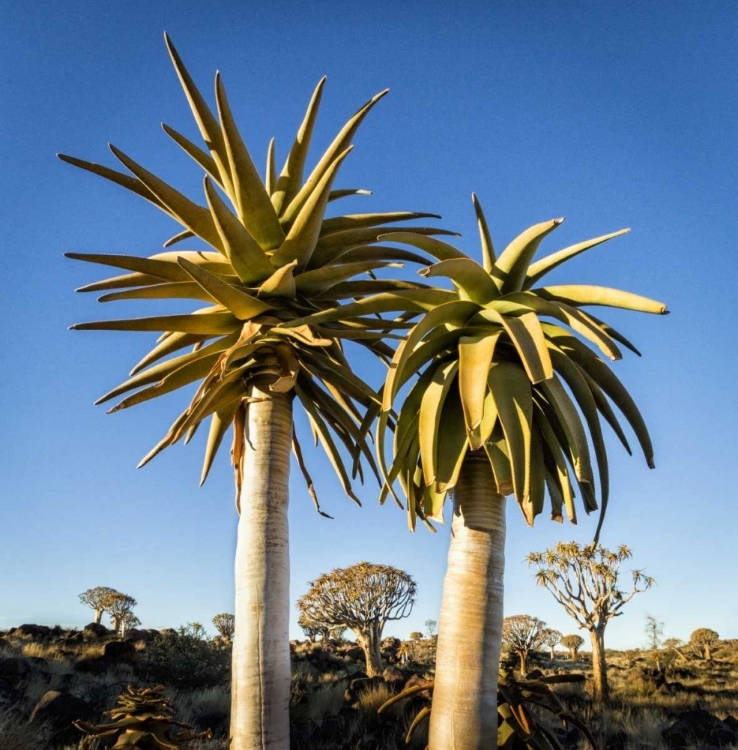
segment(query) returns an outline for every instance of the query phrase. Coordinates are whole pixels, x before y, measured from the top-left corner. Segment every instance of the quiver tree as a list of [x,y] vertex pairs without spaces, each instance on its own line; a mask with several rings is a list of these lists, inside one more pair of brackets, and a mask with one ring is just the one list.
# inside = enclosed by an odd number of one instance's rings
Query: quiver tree
[[[444,503],[453,489],[453,524],[442,601],[429,741],[430,750],[492,747],[497,735],[496,700],[502,624],[506,496],[513,494],[528,525],[543,511],[548,493],[552,519],[576,521],[574,497],[577,490],[587,513],[598,509],[596,481],[599,477],[600,525],[609,499],[609,468],[601,421],[607,422],[630,453],[629,443],[612,406],[616,406],[633,429],[649,466],[654,466],[652,445],[645,423],[631,396],[603,360],[621,358],[620,346],[639,352],[627,338],[584,308],[602,306],[659,314],[667,313],[664,304],[628,292],[592,285],[547,286],[543,278],[568,260],[628,231],[623,230],[582,242],[533,261],[540,244],[563,220],[555,219],[531,226],[497,254],[481,206],[473,196],[482,249],[481,265],[447,242],[400,232],[387,233],[383,240],[403,242],[432,254],[439,262],[419,272],[427,278],[447,277],[454,288],[372,296],[347,307],[366,316],[395,310],[403,321],[422,314],[394,353],[384,387],[376,440],[384,480],[381,499],[391,496],[407,509],[410,528],[443,520]],[[293,323],[326,325],[347,311],[321,311]],[[384,459],[389,428],[394,430],[391,462]],[[393,487],[399,482],[405,502]]]
[[555,658],[554,648],[561,642],[562,635],[559,631],[547,628],[544,632],[540,644],[549,648],[551,661]]
[[715,631],[708,628],[699,628],[692,633],[689,640],[690,645],[696,646],[698,650],[702,651],[704,659],[710,661],[712,658],[712,648],[719,640],[719,634]]
[[311,582],[309,591],[299,599],[297,605],[306,622],[328,629],[344,627],[353,631],[365,654],[367,674],[372,677],[382,673],[380,646],[383,629],[387,622],[404,618],[410,614],[415,601],[416,584],[408,574],[394,567],[363,562],[344,569],[336,569]]
[[584,643],[584,638],[576,634],[570,634],[562,637],[560,641],[561,645],[569,650],[569,656],[572,661],[576,660],[578,652],[581,647]]
[[[228,430],[233,426],[231,455],[236,481],[236,506],[240,515],[236,554],[231,726],[232,750],[283,748],[289,745],[289,620],[288,485],[291,449],[316,506],[317,498],[293,424],[293,404],[302,406],[315,436],[332,461],[346,494],[358,502],[352,488],[353,479],[363,480],[364,464],[379,476],[363,427],[366,410],[380,403],[379,395],[351,370],[342,345],[347,338],[387,361],[393,353],[385,341],[410,325],[406,321],[382,321],[340,304],[377,292],[413,296],[424,284],[379,277],[374,273],[402,261],[429,264],[421,254],[377,243],[396,223],[435,215],[403,212],[325,217],[331,202],[368,191],[333,188],[340,167],[352,149],[352,141],[364,118],[387,91],[375,95],[347,122],[309,173],[304,170],[325,82],[320,80],[281,172],[277,169],[274,142],[269,145],[264,179],[259,174],[239,132],[219,73],[215,81],[216,112],[208,105],[167,36],[167,47],[204,142],[204,148],[165,124],[164,131],[204,172],[203,195],[195,202],[113,146],[111,151],[127,172],[61,154],[63,160],[125,188],[162,211],[178,225],[164,252],[149,257],[72,253],[67,257],[114,268],[117,275],[82,287],[79,292],[103,292],[100,301],[164,299],[203,303],[195,312],[92,322],[71,326],[75,329],[158,332],[156,344],[134,367],[130,378],[98,399],[99,404],[122,396],[111,412],[140,404],[184,387],[194,387],[191,400],[160,441],[140,462],[141,467],[170,445],[189,440],[197,429],[209,422],[201,482],[205,479]],[[317,311],[345,309],[349,312],[326,325],[307,325],[297,320]],[[434,228],[404,227],[405,234],[451,234]]]
[[137,605],[137,601],[133,597],[118,592],[112,599],[107,611],[111,619],[112,629],[120,635],[124,620],[130,622],[133,617],[133,608]]
[[225,640],[229,642],[233,640],[235,629],[235,615],[228,613],[221,613],[214,616],[212,620],[213,625],[221,637]]
[[654,652],[661,647],[664,625],[664,623],[651,614],[646,614],[644,629],[645,630],[647,642],[647,648]]
[[424,623],[429,638],[433,638],[435,635],[437,627],[437,621],[434,619],[427,619]]
[[521,676],[525,677],[528,671],[528,658],[531,652],[543,645],[546,632],[545,622],[528,615],[517,615],[506,617],[503,622],[502,637],[503,643],[507,644],[511,652],[518,656]]
[[102,616],[108,609],[115,598],[119,593],[115,589],[100,586],[88,590],[79,595],[80,601],[87,606],[92,608],[95,614],[94,619],[94,624],[100,624]]
[[645,591],[653,585],[654,579],[637,570],[632,571],[632,585],[629,592],[617,587],[621,564],[632,556],[630,550],[623,545],[613,552],[598,544],[582,546],[574,542],[556,544],[555,548],[529,554],[527,558],[529,564],[537,567],[536,578],[538,584],[546,588],[580,627],[589,631],[592,646],[593,690],[595,700],[604,701],[608,699],[608,688],[604,640],[605,628],[610,619],[622,614],[622,608],[638,593]]
[[141,624],[140,619],[131,611],[126,611],[121,616],[119,620],[119,628],[118,632],[121,638],[125,637],[129,630],[136,628]]

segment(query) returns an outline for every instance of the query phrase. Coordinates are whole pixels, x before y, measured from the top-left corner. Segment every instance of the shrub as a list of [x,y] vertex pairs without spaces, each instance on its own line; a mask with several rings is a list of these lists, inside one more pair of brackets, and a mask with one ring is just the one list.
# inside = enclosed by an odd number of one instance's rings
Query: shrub
[[142,653],[139,669],[140,674],[145,680],[155,683],[163,683],[181,690],[189,690],[210,687],[229,682],[230,674],[231,648],[215,643],[203,636],[203,630],[195,624],[182,627],[175,633],[157,636]]

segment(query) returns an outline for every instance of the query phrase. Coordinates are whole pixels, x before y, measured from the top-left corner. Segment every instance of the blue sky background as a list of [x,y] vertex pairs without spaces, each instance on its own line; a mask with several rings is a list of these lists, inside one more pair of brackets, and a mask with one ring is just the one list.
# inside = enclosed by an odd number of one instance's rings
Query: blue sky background
[[[263,163],[269,138],[275,135],[281,164],[318,78],[329,75],[312,153],[315,159],[348,117],[378,90],[392,89],[364,123],[340,176],[340,186],[370,188],[375,195],[339,203],[342,212],[417,210],[442,213],[443,225],[463,233],[466,252],[479,253],[469,194],[478,193],[499,247],[532,223],[563,215],[568,221],[544,243],[544,252],[629,225],[633,231],[567,265],[560,282],[609,284],[666,301],[673,314],[667,318],[623,313],[607,317],[645,353],[613,364],[644,412],[655,442],[657,471],[611,442],[613,490],[603,543],[632,547],[632,564],[658,579],[658,586],[632,601],[608,629],[607,644],[615,649],[644,645],[644,617],[649,612],[665,623],[665,635],[686,638],[697,627],[709,626],[727,638],[738,638],[736,457],[735,330],[735,226],[738,174],[736,141],[738,8],[734,2],[515,3],[328,2],[47,2],[1,4],[0,51],[0,204],[0,306],[4,330],[0,446],[0,629],[27,622],[83,626],[92,616],[76,597],[89,586],[108,585],[135,596],[143,626],[167,628],[231,610],[236,517],[226,449],[203,489],[198,488],[203,439],[169,449],[140,472],[135,467],[185,403],[181,394],[109,417],[91,402],[120,381],[151,345],[148,334],[67,331],[72,322],[148,313],[134,302],[104,307],[72,289],[100,277],[99,269],[62,258],[64,251],[153,254],[176,229],[170,220],[134,195],[56,160],[58,151],[115,166],[108,140],[200,201],[201,176],[158,126],[162,120],[195,139],[196,129],[163,45],[162,32],[168,30],[199,86],[210,95],[214,71],[220,68],[242,131],[257,163]],[[292,600],[322,571],[364,560],[398,566],[415,576],[420,594],[413,615],[385,631],[404,637],[438,615],[449,531],[407,533],[404,513],[390,505],[378,508],[376,486],[362,488],[362,510],[344,498],[326,460],[310,453],[324,509],[336,520],[318,517],[295,471],[291,499]],[[545,591],[536,588],[524,555],[563,540],[589,541],[597,519],[561,526],[541,518],[531,531],[510,500],[505,613],[536,615],[566,634],[576,627]]]

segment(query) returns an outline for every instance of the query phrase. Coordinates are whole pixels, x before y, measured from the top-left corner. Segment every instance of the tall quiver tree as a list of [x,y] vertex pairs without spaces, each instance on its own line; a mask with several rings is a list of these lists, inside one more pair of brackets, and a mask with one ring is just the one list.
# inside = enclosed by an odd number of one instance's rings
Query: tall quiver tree
[[[563,222],[559,218],[531,226],[497,255],[481,206],[473,195],[484,260],[480,265],[455,247],[438,239],[394,232],[381,238],[421,248],[441,261],[420,272],[428,278],[448,277],[454,291],[422,290],[409,297],[378,295],[347,307],[365,315],[392,310],[406,312],[405,319],[426,310],[396,350],[385,383],[376,439],[385,480],[382,498],[394,493],[393,484],[398,479],[405,497],[410,523],[442,521],[444,503],[452,489],[454,497],[452,534],[442,602],[429,742],[431,750],[466,750],[493,746],[497,736],[496,700],[502,621],[506,495],[513,494],[528,524],[543,510],[546,491],[551,501],[551,518],[561,522],[564,512],[575,523],[574,494],[578,490],[587,513],[597,509],[594,463],[600,478],[601,524],[608,499],[609,473],[600,417],[606,420],[629,452],[628,442],[610,402],[620,410],[633,429],[650,467],[654,466],[651,442],[644,422],[631,396],[599,355],[615,360],[622,356],[618,344],[639,353],[625,337],[582,307],[605,306],[659,314],[667,313],[664,304],[631,293],[599,286],[541,286],[546,274],[580,254],[628,231],[623,230],[574,245],[534,261],[540,242]],[[294,323],[324,324],[348,312],[319,312]],[[394,426],[393,459],[387,466],[383,453],[388,426]],[[419,373],[419,377],[407,391],[395,421],[392,411],[401,388]],[[589,440],[596,460],[591,461]]]
[[87,590],[78,596],[82,603],[94,610],[94,624],[100,624],[102,616],[108,609],[119,592],[109,587],[100,586]]
[[589,631],[592,648],[593,682],[593,697],[599,701],[606,701],[609,696],[604,642],[605,628],[610,619],[622,614],[622,608],[638,593],[645,591],[653,585],[654,579],[637,570],[632,571],[632,585],[629,593],[618,586],[618,581],[621,564],[632,556],[627,546],[621,546],[615,551],[611,551],[599,544],[582,546],[574,542],[557,544],[553,549],[531,553],[526,560],[537,568],[536,579],[539,585],[545,587],[580,627]]
[[381,674],[383,667],[380,650],[383,629],[387,622],[404,618],[411,613],[416,594],[416,585],[412,577],[405,572],[391,566],[363,562],[343,569],[336,569],[311,582],[308,592],[298,600],[301,625],[310,624],[321,631],[329,631],[335,628],[348,628],[353,631],[365,655],[367,673],[370,677]]
[[[319,82],[281,173],[276,170],[274,143],[269,146],[265,180],[260,177],[236,126],[220,75],[215,80],[217,115],[213,113],[167,37],[168,50],[205,144],[205,150],[166,124],[163,129],[204,171],[204,206],[189,199],[112,145],[111,150],[129,174],[62,154],[61,159],[107,179],[144,198],[177,222],[181,231],[164,244],[167,248],[186,240],[207,247],[168,251],[148,257],[71,253],[68,257],[121,269],[125,273],[83,287],[80,291],[102,291],[101,301],[151,299],[199,300],[206,305],[192,313],[83,323],[72,328],[92,330],[155,331],[161,334],[154,348],[135,366],[129,379],[99,399],[98,404],[128,393],[111,411],[123,409],[198,382],[192,401],[140,465],[179,440],[189,440],[204,420],[210,420],[202,476],[203,482],[228,428],[233,425],[232,460],[236,477],[239,522],[236,558],[235,639],[233,650],[231,732],[233,750],[280,748],[289,746],[289,573],[287,507],[291,447],[317,505],[315,494],[292,423],[295,397],[305,410],[314,433],[331,459],[347,494],[356,500],[350,479],[363,475],[362,459],[377,473],[361,424],[367,407],[379,401],[377,394],[352,372],[341,345],[346,337],[387,359],[393,353],[381,339],[393,325],[387,321],[378,333],[375,320],[338,318],[328,326],[287,325],[310,312],[338,307],[341,300],[378,292],[414,290],[421,284],[364,276],[398,261],[428,262],[419,254],[376,244],[387,223],[432,216],[407,212],[324,217],[329,202],[364,190],[331,188],[340,166],[350,152],[352,139],[365,116],[386,92],[376,95],[348,121],[305,179],[306,158],[325,81]],[[417,227],[403,230],[428,235],[444,231]]]

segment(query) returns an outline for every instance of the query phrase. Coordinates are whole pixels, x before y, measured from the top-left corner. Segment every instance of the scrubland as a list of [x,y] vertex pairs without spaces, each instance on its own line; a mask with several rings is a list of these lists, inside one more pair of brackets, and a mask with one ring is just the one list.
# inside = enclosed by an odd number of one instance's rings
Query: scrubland
[[[91,723],[105,723],[105,715],[128,684],[137,687],[163,684],[176,712],[176,718],[201,730],[211,729],[214,737],[191,742],[185,746],[201,750],[226,750],[230,704],[229,670],[230,644],[222,639],[203,640],[186,627],[176,631],[133,631],[126,647],[107,646],[118,641],[111,632],[70,631],[57,628],[34,631],[35,625],[0,633],[0,750],[77,750],[82,734],[69,726],[65,718],[33,709],[50,690],[75,698]],[[607,707],[592,703],[588,683],[556,685],[555,690],[569,711],[587,723],[601,750],[667,749],[700,750],[715,747],[738,750],[738,641],[720,641],[710,662],[687,650],[607,652],[612,697]],[[292,642],[291,730],[293,750],[390,750],[425,747],[424,727],[419,728],[408,747],[404,737],[415,715],[427,702],[427,692],[401,702],[378,716],[377,708],[408,684],[423,684],[433,678],[434,645],[432,639],[410,642],[390,638],[383,640],[383,657],[387,668],[382,678],[365,678],[360,650],[352,642]],[[542,653],[534,655],[531,666],[546,674],[573,672],[586,675],[592,670],[586,652],[573,661],[561,654],[552,660]],[[577,730],[541,716],[564,748],[583,749],[589,746]],[[715,722],[708,741],[705,715]],[[684,731],[672,730],[679,720]]]

